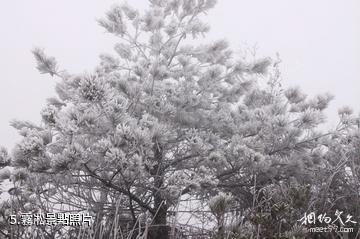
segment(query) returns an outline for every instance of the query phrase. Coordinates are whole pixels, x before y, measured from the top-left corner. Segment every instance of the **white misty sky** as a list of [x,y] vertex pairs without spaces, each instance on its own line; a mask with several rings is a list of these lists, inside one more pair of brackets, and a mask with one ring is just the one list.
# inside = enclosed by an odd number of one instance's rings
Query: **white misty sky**
[[[227,38],[235,49],[239,49],[257,44],[259,56],[274,56],[278,51],[283,61],[282,69],[285,86],[299,85],[307,93],[311,95],[323,92],[332,92],[336,97],[328,113],[331,122],[335,122],[337,108],[344,105],[350,105],[358,112],[360,108],[360,4],[358,0],[220,0],[216,8],[209,12],[208,19],[212,27],[210,39]],[[30,51],[35,46],[44,47],[48,54],[56,57],[61,67],[72,73],[90,72],[98,62],[98,55],[103,52],[111,52],[116,39],[105,33],[95,20],[100,17],[115,3],[121,1],[109,0],[65,0],[59,1],[37,0],[14,0],[3,2],[0,11],[0,68],[1,72],[0,81],[0,144],[10,148],[20,139],[15,130],[9,126],[9,121],[14,118],[40,122],[40,109],[45,105],[45,99],[54,95],[54,79],[47,75],[41,75],[35,68],[35,63]],[[127,1],[141,9],[147,5],[146,0]]]

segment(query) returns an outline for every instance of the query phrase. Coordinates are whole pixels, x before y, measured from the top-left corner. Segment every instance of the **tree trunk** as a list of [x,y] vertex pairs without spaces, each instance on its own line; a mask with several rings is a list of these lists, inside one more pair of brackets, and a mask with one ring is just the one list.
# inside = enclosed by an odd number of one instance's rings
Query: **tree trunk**
[[158,206],[157,214],[155,215],[154,216],[154,220],[152,226],[151,224],[151,229],[149,233],[149,239],[169,239],[169,229],[170,229],[167,224],[167,212],[168,208],[167,208],[166,204],[160,202]]
[[163,158],[161,146],[157,143],[158,144],[154,144],[154,153],[155,151],[154,159],[157,163],[157,164],[151,174],[154,175],[154,185],[155,189],[153,192],[154,204],[155,214],[153,215],[154,219],[149,231],[148,236],[149,239],[169,239],[169,228],[167,224],[167,215],[168,207],[165,200],[161,194],[160,190],[163,185],[164,181],[164,170],[162,166],[162,162]]

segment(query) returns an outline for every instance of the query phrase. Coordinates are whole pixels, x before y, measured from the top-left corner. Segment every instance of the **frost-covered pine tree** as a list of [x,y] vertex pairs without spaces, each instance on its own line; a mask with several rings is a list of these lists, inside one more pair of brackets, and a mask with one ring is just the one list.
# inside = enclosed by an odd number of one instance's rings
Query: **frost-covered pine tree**
[[15,147],[13,165],[25,168],[30,173],[40,175],[38,187],[53,187],[46,191],[46,200],[52,200],[82,209],[90,208],[101,217],[110,217],[114,212],[114,208],[119,201],[122,209],[127,210],[132,223],[136,224],[139,214],[146,211],[152,216],[153,238],[167,238],[167,211],[184,194],[200,192],[204,188],[216,186],[216,176],[207,165],[206,160],[234,136],[236,127],[233,122],[234,106],[241,96],[248,92],[254,82],[253,76],[266,73],[266,69],[271,63],[269,59],[248,62],[234,57],[225,40],[195,46],[187,42],[188,38],[196,39],[202,36],[209,30],[209,26],[201,20],[201,16],[216,4],[214,0],[182,1],[150,1],[150,9],[142,13],[125,4],[113,7],[99,23],[109,32],[118,37],[119,41],[114,48],[117,55],[102,55],[99,67],[92,74],[74,75],[60,71],[54,58],[47,57],[41,49],[33,50],[40,72],[60,77],[56,87],[57,97],[51,98],[41,113],[43,124],[38,126],[17,121],[12,124],[25,138]]
[[[148,224],[148,238],[169,239],[169,212],[184,194],[206,199],[223,191],[232,194],[235,202],[239,203],[244,211],[254,208],[254,204],[266,199],[265,194],[255,199],[254,194],[275,182],[306,181],[307,165],[312,163],[312,154],[319,146],[318,139],[328,134],[318,134],[315,129],[323,120],[323,112],[332,96],[326,95],[309,99],[297,89],[282,90],[278,84],[279,74],[276,61],[269,58],[251,59],[235,55],[224,40],[207,43],[203,39],[210,27],[200,18],[215,5],[215,0],[151,0],[148,11],[140,12],[125,3],[114,7],[98,23],[119,40],[114,49],[114,53],[101,55],[101,62],[93,72],[85,74],[70,74],[60,68],[54,58],[46,56],[42,49],[33,49],[39,71],[57,77],[56,97],[48,99],[48,103],[41,112],[42,123],[37,125],[24,121],[12,121],[13,125],[23,137],[13,151],[12,165],[17,169],[13,173],[22,177],[13,177],[24,201],[29,202],[28,210],[51,212],[53,205],[64,205],[68,208],[91,211],[96,216],[96,220],[106,222],[103,230],[109,238],[114,235],[111,222],[118,219],[123,230]],[[224,224],[224,219],[219,217],[219,221]]]

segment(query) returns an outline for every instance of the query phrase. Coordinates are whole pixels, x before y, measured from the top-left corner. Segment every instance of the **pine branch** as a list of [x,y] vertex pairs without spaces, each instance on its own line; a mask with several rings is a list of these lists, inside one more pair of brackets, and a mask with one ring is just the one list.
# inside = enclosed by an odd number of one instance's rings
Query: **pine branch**
[[58,75],[59,75],[57,71],[57,63],[54,57],[50,57],[46,56],[43,49],[38,48],[34,48],[32,51],[33,54],[37,62],[37,69],[43,74],[50,74],[51,76]]
[[87,163],[85,163],[83,164],[85,168],[91,176],[97,179],[101,182],[106,186],[111,188],[128,196],[131,200],[135,201],[138,205],[145,209],[147,209],[150,213],[154,214],[156,211],[151,207],[147,204],[145,203],[135,195],[120,187],[104,179],[98,175],[88,167]]

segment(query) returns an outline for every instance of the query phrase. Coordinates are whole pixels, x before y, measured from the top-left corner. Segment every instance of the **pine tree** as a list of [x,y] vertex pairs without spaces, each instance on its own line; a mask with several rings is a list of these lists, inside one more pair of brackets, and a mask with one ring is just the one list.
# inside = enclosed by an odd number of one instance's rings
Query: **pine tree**
[[[196,46],[186,43],[188,38],[198,39],[210,29],[200,17],[215,5],[215,0],[183,1],[151,1],[149,10],[141,13],[125,4],[113,7],[98,23],[120,40],[115,46],[116,56],[108,54],[101,55],[101,63],[91,74],[73,75],[60,70],[54,57],[47,57],[42,49],[33,49],[39,71],[60,78],[56,86],[57,97],[49,99],[48,104],[41,112],[43,122],[40,126],[15,121],[13,125],[25,137],[14,149],[13,165],[49,179],[55,194],[46,196],[49,201],[56,194],[64,196],[56,203],[64,203],[70,199],[65,192],[73,191],[75,187],[82,186],[81,192],[72,194],[72,206],[84,209],[91,207],[98,215],[110,217],[116,201],[121,201],[121,206],[130,211],[132,223],[136,224],[139,214],[145,210],[152,215],[154,228],[151,233],[153,238],[167,238],[167,211],[184,194],[201,192],[199,188],[216,186],[216,176],[207,165],[208,158],[213,156],[236,132],[233,107],[255,82],[251,77],[267,73],[266,69],[271,63],[270,59],[247,62],[235,58],[226,41],[222,40]],[[91,196],[99,193],[101,199]]]
[[[280,215],[265,206],[280,194],[270,194],[281,191],[283,185],[287,186],[295,201],[298,191],[304,198],[307,184],[315,184],[316,179],[313,170],[321,169],[327,162],[321,150],[326,140],[333,132],[320,133],[317,128],[324,120],[324,110],[333,96],[327,94],[309,98],[297,88],[283,90],[280,84],[279,61],[270,58],[252,59],[235,55],[225,40],[208,43],[197,44],[209,30],[209,26],[200,18],[215,5],[215,0],[151,0],[148,11],[140,12],[126,4],[115,6],[98,23],[118,39],[113,54],[100,55],[100,64],[89,74],[70,74],[60,68],[54,57],[47,56],[42,49],[33,49],[39,71],[57,77],[56,97],[50,98],[41,113],[42,123],[38,125],[25,121],[13,121],[12,124],[24,138],[14,148],[11,164],[16,168],[13,179],[19,191],[19,211],[22,207],[20,203],[29,202],[31,210],[53,211],[55,205],[64,205],[72,209],[92,211],[99,221],[105,222],[103,229],[107,238],[114,236],[111,221],[122,220],[121,227],[125,230],[144,225],[142,219],[150,219],[147,238],[169,239],[169,213],[184,195],[208,199],[223,195],[231,196],[233,202],[246,217],[248,229],[258,225],[265,225],[261,235],[267,236],[279,228]],[[213,208],[218,220],[219,235],[225,235],[225,205],[220,214]],[[262,221],[265,212],[273,213],[270,225]],[[299,210],[291,220],[300,215],[301,199],[297,198],[299,204],[289,205]],[[54,230],[52,235],[62,235],[60,230]]]

